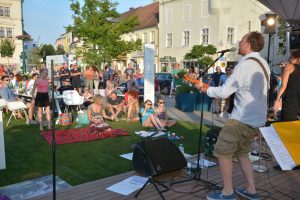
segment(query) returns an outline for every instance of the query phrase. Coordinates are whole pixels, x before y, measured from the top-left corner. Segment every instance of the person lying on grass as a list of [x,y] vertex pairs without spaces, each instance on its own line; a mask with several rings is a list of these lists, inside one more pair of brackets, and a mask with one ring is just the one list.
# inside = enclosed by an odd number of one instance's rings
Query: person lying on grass
[[154,110],[152,102],[149,99],[144,102],[144,106],[140,111],[141,116],[142,124],[144,127],[154,127],[158,129],[159,130],[165,130],[164,126],[161,122],[157,117]]

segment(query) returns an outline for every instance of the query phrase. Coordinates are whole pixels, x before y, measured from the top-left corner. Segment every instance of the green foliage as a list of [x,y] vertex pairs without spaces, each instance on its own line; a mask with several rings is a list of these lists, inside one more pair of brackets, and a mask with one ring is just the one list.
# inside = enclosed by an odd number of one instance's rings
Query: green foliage
[[187,60],[192,60],[197,61],[197,63],[203,66],[207,66],[213,62],[213,60],[210,56],[216,54],[217,48],[213,45],[194,45],[191,51],[185,54],[184,59]]
[[65,51],[63,45],[58,45],[55,51],[56,55],[64,55],[65,53]]
[[3,39],[5,40],[1,40],[0,47],[0,51],[1,57],[6,57],[7,59],[7,65],[9,65],[9,57],[12,57],[15,49],[15,47],[12,41],[8,39]]
[[176,88],[175,94],[178,95],[184,93],[195,93],[199,90],[196,89],[194,84],[192,83],[190,83],[184,80],[184,75],[188,74],[186,73],[188,72],[184,69],[183,69],[179,71],[177,75],[179,77],[178,86]]
[[43,59],[44,61],[46,60],[46,56],[53,55],[57,54],[55,53],[55,49],[54,49],[53,45],[49,44],[44,44],[40,49],[40,55]]
[[116,9],[117,4],[109,0],[85,0],[83,6],[81,6],[78,0],[74,0],[71,4],[71,9],[73,12],[73,16],[74,24],[66,27],[67,32],[71,32],[83,42],[83,46],[78,48],[75,54],[79,57],[86,63],[95,65],[102,63],[111,62],[112,59],[117,58],[121,55],[124,55],[133,51],[140,50],[143,42],[140,39],[136,41],[127,41],[121,40],[121,35],[132,32],[138,24],[138,19],[135,17],[131,17],[124,19],[122,19]]
[[277,35],[279,39],[280,41],[281,39],[281,45],[279,46],[278,53],[280,55],[285,55],[286,53],[286,46],[287,42],[286,33],[286,24],[285,20],[280,17],[278,17],[278,21],[279,27],[278,25]]
[[40,52],[40,48],[38,47],[36,47],[32,49],[29,53],[27,59],[27,63],[30,65],[36,65],[36,66],[40,64],[41,62],[42,56],[41,58]]

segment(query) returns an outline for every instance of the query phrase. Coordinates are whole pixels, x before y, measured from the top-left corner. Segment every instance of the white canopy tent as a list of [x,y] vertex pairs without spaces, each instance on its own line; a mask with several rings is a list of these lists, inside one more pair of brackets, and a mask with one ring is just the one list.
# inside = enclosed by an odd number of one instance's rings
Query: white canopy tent
[[257,0],[267,7],[272,11],[280,16],[289,23],[291,24],[300,23],[300,11],[299,13],[300,7],[300,0]]

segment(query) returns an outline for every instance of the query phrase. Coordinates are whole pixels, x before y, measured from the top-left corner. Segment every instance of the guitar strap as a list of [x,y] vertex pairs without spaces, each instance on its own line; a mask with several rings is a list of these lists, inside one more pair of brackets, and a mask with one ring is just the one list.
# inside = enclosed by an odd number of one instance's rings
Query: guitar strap
[[264,66],[260,60],[254,57],[250,57],[246,59],[248,60],[250,59],[255,61],[259,64],[263,71],[266,79],[267,81],[267,105],[269,109],[269,97],[270,81],[270,77],[268,75],[266,70]]

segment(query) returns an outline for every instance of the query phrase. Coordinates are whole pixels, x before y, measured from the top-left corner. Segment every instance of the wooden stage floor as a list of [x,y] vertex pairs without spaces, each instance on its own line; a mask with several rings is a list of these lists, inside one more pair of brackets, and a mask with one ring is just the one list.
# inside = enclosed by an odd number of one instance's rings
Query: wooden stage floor
[[[290,199],[300,200],[300,170],[286,171],[283,172],[278,170],[273,170],[274,162],[268,162],[268,173],[261,173],[255,172],[255,180],[259,195],[260,195],[261,199],[279,199],[281,200]],[[97,180],[79,185],[57,192],[57,196],[56,199],[61,200],[75,200],[79,199],[90,200],[98,199],[111,200],[123,200],[134,199],[134,193],[127,196],[123,196],[113,192],[106,190],[106,188],[135,174],[137,174],[134,171],[129,172],[106,178]],[[205,199],[205,195],[208,191],[207,187],[204,187],[202,182],[192,181],[191,182],[179,184],[171,187],[169,191],[163,193],[166,200],[182,200]],[[221,183],[221,177],[218,165],[202,171],[201,179],[216,183]],[[156,178],[166,183],[164,185],[169,185],[172,181],[181,180],[185,175],[184,169],[177,171],[162,175]],[[152,200],[161,199],[153,185],[147,185],[145,189],[141,193],[137,199],[146,200]],[[238,163],[234,163],[234,169],[233,173],[234,187],[239,188],[243,187],[245,184],[245,180],[239,167]],[[52,193],[46,195],[35,197],[34,200],[48,200],[52,199]],[[289,194],[289,197],[281,193]],[[265,165],[265,161],[260,162]]]

